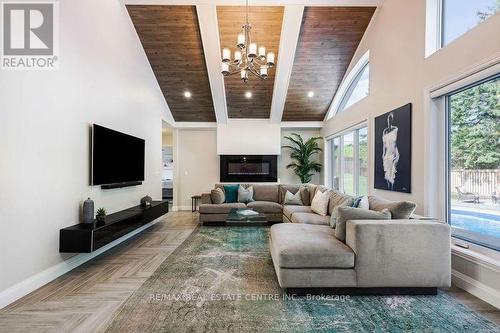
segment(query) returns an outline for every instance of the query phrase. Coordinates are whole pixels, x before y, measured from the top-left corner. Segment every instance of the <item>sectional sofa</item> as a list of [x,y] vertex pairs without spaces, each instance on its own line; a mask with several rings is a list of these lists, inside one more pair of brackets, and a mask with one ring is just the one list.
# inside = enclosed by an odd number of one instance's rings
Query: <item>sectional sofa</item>
[[[200,221],[204,224],[222,222],[231,208],[242,208],[249,207],[266,214],[270,222],[286,222],[273,225],[270,229],[270,250],[279,285],[289,291],[308,290],[312,288],[328,288],[364,290],[368,293],[402,293],[435,294],[438,287],[449,287],[451,283],[451,265],[450,228],[448,224],[412,214],[415,205],[408,202],[393,202],[374,196],[368,196],[369,212],[389,211],[392,219],[383,220],[375,219],[365,219],[349,220],[342,225],[342,233],[339,225],[331,224],[331,215],[350,208],[344,208],[352,205],[355,198],[319,185],[268,185],[254,184],[254,201],[247,204],[241,203],[225,203],[217,205],[212,204],[210,194],[203,194],[200,209]],[[328,214],[324,216],[314,213],[310,205],[317,191],[329,191]],[[287,190],[293,193],[301,190],[302,206],[283,205],[284,196]],[[217,183],[216,187],[224,186]]]

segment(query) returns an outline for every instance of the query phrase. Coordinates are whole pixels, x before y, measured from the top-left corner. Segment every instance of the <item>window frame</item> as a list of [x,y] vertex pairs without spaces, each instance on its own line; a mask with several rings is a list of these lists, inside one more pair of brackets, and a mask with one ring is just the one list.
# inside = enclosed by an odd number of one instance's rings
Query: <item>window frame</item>
[[445,196],[445,219],[447,224],[450,225],[452,238],[457,239],[477,245],[496,251],[500,251],[500,246],[497,246],[491,243],[491,236],[478,233],[468,230],[456,228],[451,224],[452,197],[451,194],[452,191],[451,186],[451,129],[451,106],[449,101],[451,96],[489,81],[500,78],[500,73],[498,73],[468,84],[464,85],[457,89],[451,91],[442,96],[444,98],[445,134],[445,186],[444,192]]
[[[330,188],[335,189],[334,184],[334,174],[335,170],[334,155],[334,145],[333,143],[335,139],[339,139],[339,145],[338,154],[340,161],[339,166],[340,166],[338,191],[345,193],[344,182],[345,167],[344,150],[344,136],[349,133],[353,133],[353,184],[354,194],[351,195],[360,196],[359,191],[360,187],[359,184],[360,172],[359,149],[359,130],[366,128],[367,138],[369,142],[369,131],[367,122],[364,122],[327,137],[327,143],[329,155],[328,158],[328,184]],[[367,193],[363,195],[369,195],[369,186],[367,186]]]
[[[344,78],[339,87],[325,118],[325,121],[330,119],[336,115],[340,110],[345,111],[340,107],[344,106],[347,100],[346,96],[352,92],[359,80],[363,71],[366,67],[370,65],[369,56],[370,51],[367,51],[358,61],[348,74]],[[363,98],[352,105],[354,105],[364,99],[370,95],[370,75],[368,79],[368,84],[369,88],[368,95]]]

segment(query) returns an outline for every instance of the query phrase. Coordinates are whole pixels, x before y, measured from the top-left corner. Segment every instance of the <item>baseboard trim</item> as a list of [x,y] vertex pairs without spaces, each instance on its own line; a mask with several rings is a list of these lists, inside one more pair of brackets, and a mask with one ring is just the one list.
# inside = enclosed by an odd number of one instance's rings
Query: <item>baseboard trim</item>
[[88,261],[96,257],[117,245],[145,230],[160,221],[164,216],[164,215],[123,236],[91,253],[86,253],[78,254],[70,258],[24,280],[8,288],[0,293],[0,309],[5,307],[50,282]]
[[500,310],[500,292],[470,277],[456,270],[452,270],[452,283],[459,288],[477,297],[490,304]]

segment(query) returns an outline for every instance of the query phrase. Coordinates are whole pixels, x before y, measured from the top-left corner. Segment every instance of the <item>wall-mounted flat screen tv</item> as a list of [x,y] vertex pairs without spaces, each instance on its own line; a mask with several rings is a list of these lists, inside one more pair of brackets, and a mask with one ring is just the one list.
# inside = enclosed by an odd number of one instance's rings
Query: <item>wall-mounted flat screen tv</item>
[[131,182],[139,182],[144,180],[145,164],[145,140],[101,126],[93,124],[91,130],[91,185],[96,185],[117,184]]

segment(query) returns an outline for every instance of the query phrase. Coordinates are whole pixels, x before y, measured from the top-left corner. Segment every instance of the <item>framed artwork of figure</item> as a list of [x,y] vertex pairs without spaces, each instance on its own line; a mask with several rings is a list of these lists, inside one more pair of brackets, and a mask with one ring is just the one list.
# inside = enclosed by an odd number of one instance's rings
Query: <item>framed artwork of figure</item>
[[412,137],[412,117],[411,102],[394,110],[381,115],[375,118],[375,166],[374,188],[378,189],[408,193],[411,193],[411,159]]

